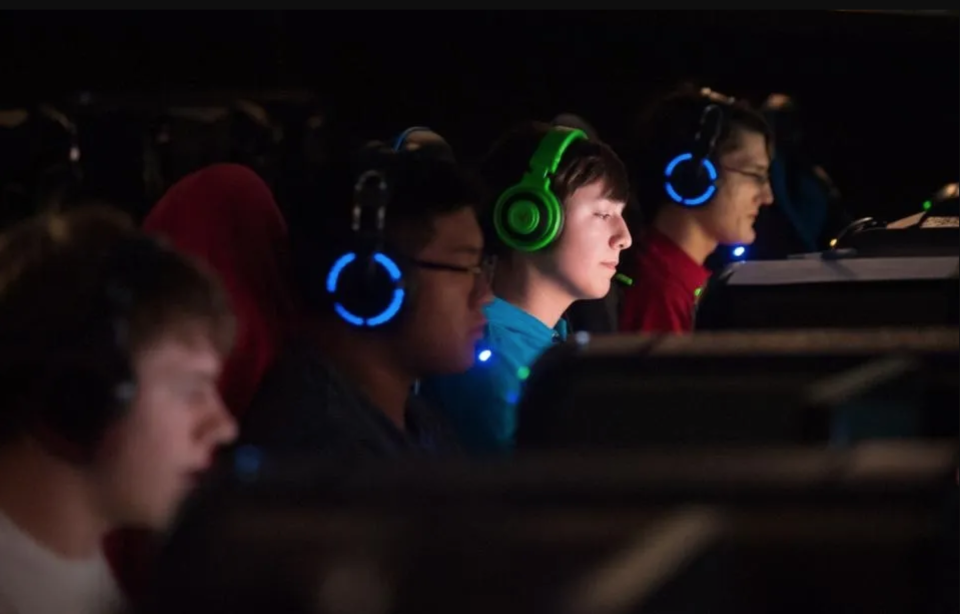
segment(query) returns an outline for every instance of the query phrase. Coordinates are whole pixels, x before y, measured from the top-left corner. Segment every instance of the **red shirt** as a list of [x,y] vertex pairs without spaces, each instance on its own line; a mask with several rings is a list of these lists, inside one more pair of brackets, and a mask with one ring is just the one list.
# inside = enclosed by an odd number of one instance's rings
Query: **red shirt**
[[669,238],[653,228],[646,230],[642,247],[637,254],[634,284],[624,292],[620,320],[620,332],[660,332],[673,333],[688,332],[692,330],[694,309],[699,290],[709,278],[710,271],[695,261]]

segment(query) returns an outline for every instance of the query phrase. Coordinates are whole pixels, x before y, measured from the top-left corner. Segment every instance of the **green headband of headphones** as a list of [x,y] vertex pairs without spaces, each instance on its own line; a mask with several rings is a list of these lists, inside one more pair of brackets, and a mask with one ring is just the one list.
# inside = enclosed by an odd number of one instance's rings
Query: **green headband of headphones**
[[530,252],[541,250],[555,241],[563,228],[563,205],[551,190],[551,181],[566,151],[573,142],[588,138],[584,131],[562,127],[553,127],[540,142],[530,161],[528,169],[519,182],[503,192],[496,202],[493,212],[493,222],[496,233],[504,244],[519,251]]

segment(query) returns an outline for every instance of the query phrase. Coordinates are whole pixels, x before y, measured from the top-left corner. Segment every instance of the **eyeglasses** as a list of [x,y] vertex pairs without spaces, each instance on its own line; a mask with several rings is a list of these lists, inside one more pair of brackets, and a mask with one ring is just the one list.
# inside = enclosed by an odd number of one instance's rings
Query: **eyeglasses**
[[496,261],[495,257],[485,257],[479,264],[471,266],[466,266],[415,259],[408,259],[411,264],[424,269],[456,272],[473,275],[476,279],[491,283],[496,266]]
[[770,184],[770,177],[768,173],[753,172],[735,168],[723,166],[722,169],[727,171],[745,176],[753,180],[759,187],[764,188]]

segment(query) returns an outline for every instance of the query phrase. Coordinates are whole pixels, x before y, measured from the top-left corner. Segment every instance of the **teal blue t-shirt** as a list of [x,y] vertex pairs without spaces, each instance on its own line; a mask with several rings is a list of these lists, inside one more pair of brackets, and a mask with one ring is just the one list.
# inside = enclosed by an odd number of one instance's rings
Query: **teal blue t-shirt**
[[421,381],[419,394],[443,412],[455,430],[466,450],[477,455],[511,451],[514,446],[517,421],[516,406],[522,392],[522,387],[532,365],[549,346],[566,338],[566,323],[562,320],[552,329],[536,318],[516,306],[497,298],[484,309],[488,322],[480,348],[490,353],[481,352],[475,365],[464,374],[428,378]]

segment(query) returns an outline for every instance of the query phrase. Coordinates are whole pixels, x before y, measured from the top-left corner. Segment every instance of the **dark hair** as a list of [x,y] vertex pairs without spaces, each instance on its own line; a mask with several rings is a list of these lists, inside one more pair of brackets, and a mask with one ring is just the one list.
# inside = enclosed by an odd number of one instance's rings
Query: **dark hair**
[[[492,208],[500,194],[520,180],[529,167],[530,161],[541,141],[554,126],[539,122],[526,122],[515,127],[500,138],[494,145],[481,164],[480,171],[487,190],[482,219],[486,242],[490,251],[502,255],[511,251],[499,239],[493,229]],[[573,141],[565,153],[551,183],[551,190],[562,203],[579,188],[603,181],[607,198],[627,203],[630,196],[630,187],[626,168],[615,152],[603,142],[593,139]]]
[[690,148],[698,129],[703,111],[709,104],[718,104],[724,113],[714,153],[716,157],[734,150],[740,145],[740,138],[744,132],[758,133],[764,137],[770,151],[773,147],[773,134],[763,116],[743,101],[734,101],[709,90],[698,90],[691,87],[674,92],[657,101],[641,115],[631,158],[634,186],[644,222],[651,223],[662,206],[668,202],[664,189],[664,171],[669,160],[681,152]]
[[[38,419],[36,413],[55,410],[43,407],[42,388],[51,376],[56,381],[59,370],[79,368],[94,375],[120,378],[123,374],[104,373],[120,360],[128,361],[164,334],[179,334],[189,342],[197,332],[205,333],[220,352],[227,354],[233,342],[234,322],[227,296],[218,281],[190,259],[159,244],[135,228],[129,218],[118,211],[96,207],[83,207],[62,213],[52,213],[27,219],[0,235],[0,407],[4,412],[0,424],[0,442],[22,434]],[[121,301],[122,308],[109,313],[108,305]],[[119,325],[124,332],[122,344],[114,332]],[[96,408],[92,411],[108,412],[110,408]],[[92,415],[82,420],[98,420]]]
[[402,254],[412,256],[433,239],[435,219],[467,208],[476,208],[482,194],[476,181],[453,161],[421,151],[392,151],[380,142],[370,143],[351,160],[337,164],[322,181],[324,202],[310,209],[303,209],[289,221],[290,237],[297,283],[308,306],[316,310],[325,311],[330,307],[324,286],[324,273],[352,244],[351,219],[354,202],[354,187],[359,176],[367,170],[380,170],[387,179],[389,199],[386,207],[385,240],[390,248]]

